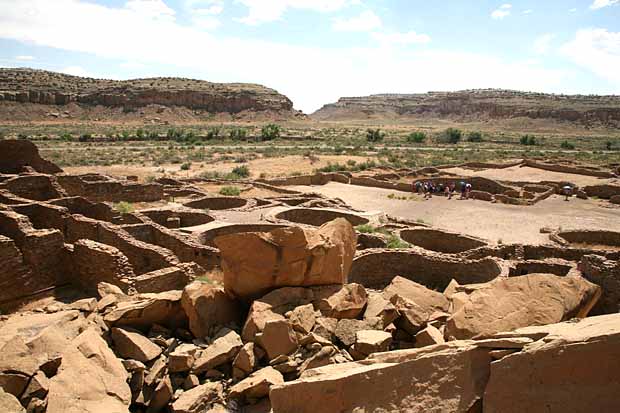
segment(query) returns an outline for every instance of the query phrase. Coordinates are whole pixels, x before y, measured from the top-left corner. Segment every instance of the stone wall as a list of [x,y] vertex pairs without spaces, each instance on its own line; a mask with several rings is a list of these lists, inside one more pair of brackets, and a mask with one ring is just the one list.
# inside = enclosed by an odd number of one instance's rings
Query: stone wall
[[280,220],[288,221],[308,225],[319,226],[338,218],[344,218],[351,223],[351,225],[356,226],[369,223],[368,219],[361,216],[336,210],[322,209],[298,208],[293,208],[277,213],[274,217]]
[[218,210],[237,209],[246,207],[250,207],[250,200],[244,198],[234,197],[205,197],[200,199],[187,202],[183,206],[190,208],[208,210]]
[[0,312],[8,311],[15,307],[19,302],[21,298],[29,295],[45,287],[34,277],[30,268],[25,262],[21,253],[13,240],[4,236],[0,235],[0,261],[2,264],[0,268]]
[[164,198],[164,187],[158,183],[144,184],[111,180],[101,181],[89,181],[80,176],[74,175],[58,175],[57,178],[60,185],[66,192],[70,196],[78,196],[86,198],[92,202],[149,202],[158,201]]
[[609,199],[613,196],[620,195],[620,185],[602,184],[604,185],[594,185],[586,186],[582,189],[588,196],[593,197],[597,197],[605,199]]
[[176,265],[179,261],[170,250],[151,244],[137,240],[121,228],[115,225],[101,221],[94,220],[76,215],[67,218],[65,235],[68,242],[73,243],[81,239],[88,239],[112,246],[118,248],[121,252],[127,256],[133,268],[135,273],[139,275],[151,271]]
[[620,313],[620,263],[616,260],[609,260],[604,257],[597,255],[585,255],[582,259],[578,267],[584,277],[602,288],[602,296],[598,302],[591,311],[591,315],[596,315],[616,313]]
[[202,244],[188,236],[168,229],[153,222],[152,223],[138,224],[123,226],[123,229],[136,239],[146,243],[159,246],[168,250],[172,251],[181,262],[195,262],[208,271],[219,265],[219,254],[217,249]]
[[51,175],[35,174],[29,174],[27,175],[21,175],[5,180],[0,186],[5,188],[15,195],[32,200],[43,201],[62,197],[66,195],[63,189],[57,182],[55,177]]
[[492,258],[485,258],[478,260],[469,260],[461,259],[449,254],[425,252],[419,249],[396,250],[370,249],[359,253],[354,259],[349,278],[349,282],[359,283],[370,288],[382,288],[389,284],[394,277],[401,276],[410,279],[431,289],[444,290],[453,278],[460,284],[467,284],[491,281],[502,273],[502,269],[496,260]]
[[552,235],[553,239],[559,239],[560,242],[564,241],[565,243],[574,244],[579,244],[601,246],[607,246],[620,247],[620,232],[597,230],[571,230],[569,231],[562,231]]
[[427,228],[417,228],[413,229],[408,229],[400,231],[400,237],[405,241],[409,243],[423,248],[428,250],[445,253],[458,253],[473,249],[487,245],[486,241],[469,236],[445,231]]
[[127,257],[115,247],[86,239],[82,239],[75,242],[73,251],[71,255],[72,271],[73,273],[72,282],[88,292],[95,294],[97,293],[97,284],[100,282],[106,282],[121,287],[126,293],[130,285],[130,279],[135,277],[132,267]]

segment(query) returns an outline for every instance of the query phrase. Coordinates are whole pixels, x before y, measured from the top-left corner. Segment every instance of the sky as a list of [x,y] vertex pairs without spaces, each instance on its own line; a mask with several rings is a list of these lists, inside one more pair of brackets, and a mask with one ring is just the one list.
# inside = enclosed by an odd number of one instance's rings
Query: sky
[[163,76],[195,78],[217,82],[245,82],[262,84],[289,96],[296,108],[310,113],[343,96],[361,96],[379,93],[416,93],[483,88],[498,88],[551,93],[584,94],[620,94],[620,0],[516,0],[512,1],[420,0],[0,0],[0,67],[30,67],[98,78],[123,79]]

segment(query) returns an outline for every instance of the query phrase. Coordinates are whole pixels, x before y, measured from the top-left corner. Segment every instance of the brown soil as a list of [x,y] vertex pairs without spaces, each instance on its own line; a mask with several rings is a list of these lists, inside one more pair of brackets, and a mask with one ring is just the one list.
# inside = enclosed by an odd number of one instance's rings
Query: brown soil
[[339,197],[355,208],[369,211],[383,211],[387,214],[415,220],[421,220],[438,228],[455,231],[483,238],[495,243],[541,244],[550,242],[547,234],[542,234],[538,231],[543,227],[570,229],[575,228],[602,229],[620,231],[620,209],[600,208],[597,201],[572,198],[569,202],[565,202],[563,197],[553,196],[532,206],[518,206],[472,200],[448,199],[442,196],[436,196],[425,202],[420,195],[414,195],[412,199],[405,200],[389,199],[388,195],[393,194],[410,197],[407,193],[384,189],[349,185],[332,182],[324,186],[302,187],[290,187],[301,191],[318,192],[331,197]]

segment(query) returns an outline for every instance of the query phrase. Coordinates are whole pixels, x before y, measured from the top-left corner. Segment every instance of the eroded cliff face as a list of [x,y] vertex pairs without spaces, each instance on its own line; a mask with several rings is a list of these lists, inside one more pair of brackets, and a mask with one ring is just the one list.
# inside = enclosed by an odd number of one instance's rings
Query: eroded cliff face
[[119,81],[85,78],[52,72],[28,69],[0,69],[0,101],[43,104],[48,105],[66,105],[73,102],[84,105],[114,107],[138,108],[150,105],[179,106],[216,113],[237,113],[245,111],[269,111],[282,113],[293,112],[293,104],[287,97],[272,89],[260,85],[235,83],[228,84],[214,83],[198,80],[175,78],[156,78]]
[[620,96],[555,95],[501,90],[470,90],[455,92],[432,92],[424,94],[387,94],[362,97],[347,97],[339,99],[338,102],[326,105],[311,116],[318,120],[335,120],[414,117],[451,117],[465,120],[502,119],[522,117],[534,119],[547,119],[572,122],[584,125],[601,125],[615,127],[620,127]]

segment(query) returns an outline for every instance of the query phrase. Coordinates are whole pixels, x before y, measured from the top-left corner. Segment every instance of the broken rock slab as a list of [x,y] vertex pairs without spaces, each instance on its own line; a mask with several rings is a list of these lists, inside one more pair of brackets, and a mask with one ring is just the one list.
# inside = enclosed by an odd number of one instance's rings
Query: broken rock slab
[[121,357],[127,359],[131,359],[146,363],[158,357],[162,352],[161,348],[150,340],[139,333],[138,332],[120,328],[113,328],[111,331],[111,336],[114,344],[114,348]]
[[298,343],[296,335],[290,323],[285,320],[273,320],[266,323],[262,333],[257,336],[257,342],[266,352],[270,361],[281,355],[288,355],[298,349]]
[[505,335],[509,335],[517,337],[521,334],[531,336],[536,333],[545,338],[528,344],[521,350],[492,363],[490,378],[484,396],[484,413],[497,413],[538,412],[543,405],[546,411],[567,413],[590,412],[611,412],[620,411],[620,379],[618,373],[620,369],[620,313],[586,318],[577,322],[568,322],[520,329]]
[[407,360],[400,363],[353,363],[335,364],[307,371],[297,380],[272,387],[270,397],[274,413],[296,412],[301,413],[329,412],[380,411],[403,411],[468,412],[482,397],[489,374],[490,357],[487,350],[476,348],[472,346],[446,348],[442,351],[422,355],[412,360]]
[[202,351],[192,367],[192,373],[197,375],[201,374],[222,364],[233,361],[239,351],[244,346],[240,336],[235,331],[227,329],[223,329],[218,335],[211,345],[208,346],[206,350]]
[[571,276],[561,277],[549,274],[529,274],[519,277],[499,278],[488,283],[476,285],[468,295],[466,291],[452,295],[454,301],[457,297],[462,301],[457,311],[447,320],[445,336],[452,339],[484,338],[503,331],[510,331],[525,326],[552,324],[575,317],[585,317],[601,295],[600,287],[579,276]]
[[181,301],[182,306],[189,319],[189,328],[193,335],[198,338],[203,338],[212,335],[214,329],[218,329],[231,323],[239,323],[241,318],[240,309],[240,304],[229,297],[223,289],[199,281],[195,281],[184,288]]
[[220,251],[224,273],[224,283],[226,291],[239,299],[250,301],[260,297],[274,289],[287,286],[305,286],[339,284],[346,283],[357,244],[355,231],[347,220],[340,218],[326,224],[315,230],[297,227],[279,228],[267,233],[244,233],[221,236],[214,240]]
[[26,413],[26,409],[24,409],[17,398],[11,394],[7,393],[0,387],[0,411],[8,413]]
[[361,314],[367,303],[367,295],[366,291],[362,285],[353,283],[344,285],[341,290],[330,296],[319,301],[317,305],[318,308],[324,316],[339,319],[351,319],[356,318]]
[[284,383],[284,379],[281,373],[272,367],[268,366],[254,373],[247,378],[238,383],[231,388],[229,396],[230,398],[235,399],[256,400],[267,396],[271,387],[275,385]]
[[57,375],[50,380],[47,413],[98,413],[102,412],[117,413],[127,413],[131,400],[131,391],[126,381],[127,373],[121,362],[114,354],[107,344],[94,329],[88,329],[73,340],[62,355],[62,361]]
[[222,398],[223,388],[221,383],[213,382],[209,382],[182,393],[177,400],[172,403],[172,413],[202,413],[211,405]]
[[355,350],[367,356],[373,353],[388,351],[392,340],[392,335],[388,332],[373,330],[363,330],[356,333]]

